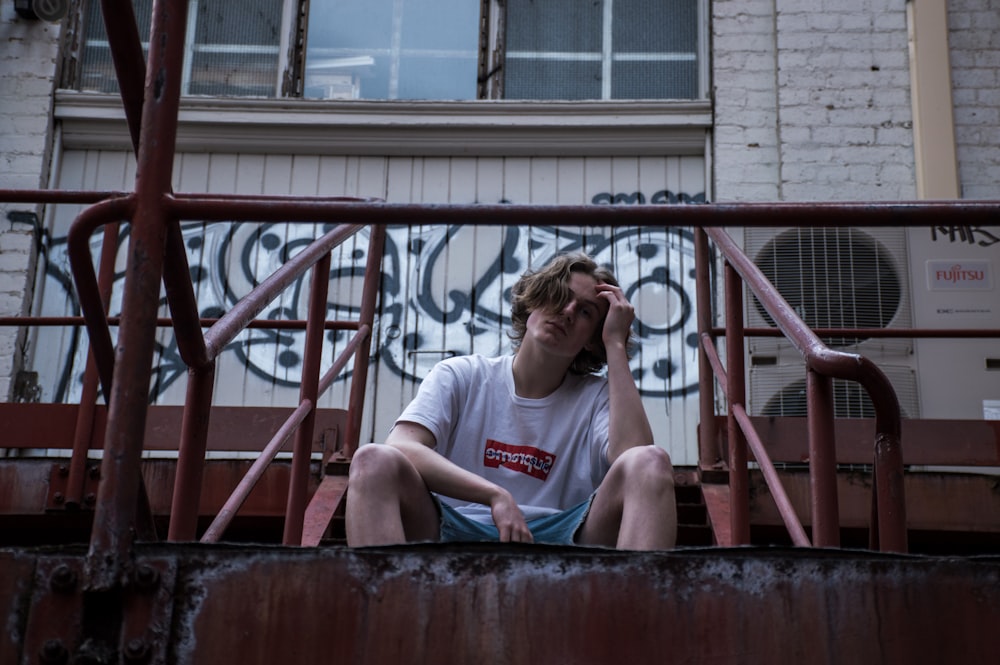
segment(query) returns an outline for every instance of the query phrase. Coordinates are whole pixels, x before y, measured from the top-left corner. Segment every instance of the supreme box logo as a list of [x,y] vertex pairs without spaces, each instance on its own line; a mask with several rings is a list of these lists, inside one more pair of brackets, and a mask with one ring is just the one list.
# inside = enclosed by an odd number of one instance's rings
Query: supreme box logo
[[555,460],[555,455],[534,447],[506,444],[488,438],[484,452],[484,466],[492,468],[502,467],[523,473],[543,481],[547,479]]

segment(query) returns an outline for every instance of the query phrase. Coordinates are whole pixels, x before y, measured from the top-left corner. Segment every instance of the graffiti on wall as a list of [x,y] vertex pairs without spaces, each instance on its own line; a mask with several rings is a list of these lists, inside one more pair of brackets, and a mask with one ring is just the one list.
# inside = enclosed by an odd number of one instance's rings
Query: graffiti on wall
[[932,242],[942,242],[947,241],[951,243],[962,243],[984,247],[989,247],[1000,242],[1000,238],[983,227],[964,225],[966,226],[935,226],[930,229]]
[[[383,279],[372,361],[407,379],[419,381],[443,357],[473,353],[492,355],[509,351],[509,289],[520,275],[560,252],[583,251],[614,270],[624,291],[636,307],[635,333],[639,345],[631,366],[644,396],[677,397],[697,391],[697,334],[694,313],[695,276],[693,234],[678,228],[631,228],[503,227],[484,232],[484,227],[458,225],[389,226],[383,262]],[[329,226],[307,224],[191,223],[181,227],[202,318],[218,317]],[[228,345],[220,362],[235,362],[245,368],[246,379],[275,387],[298,388],[305,334],[301,331],[254,329],[246,331]],[[355,241],[335,250],[328,308],[328,319],[356,319],[367,250],[367,236],[363,231]],[[76,399],[85,358],[86,335],[72,337],[61,368],[48,381],[52,402]],[[156,400],[187,374],[172,334],[158,337],[150,399]],[[70,302],[77,313],[65,260],[65,238],[49,240],[46,255],[46,302]],[[302,279],[260,314],[261,318],[299,320],[306,318],[309,282]],[[601,193],[591,198],[596,204],[704,203],[704,195],[673,194],[664,190],[651,195]],[[348,331],[328,331],[324,354],[326,367],[348,339]],[[122,273],[118,273],[111,311],[119,307]]]

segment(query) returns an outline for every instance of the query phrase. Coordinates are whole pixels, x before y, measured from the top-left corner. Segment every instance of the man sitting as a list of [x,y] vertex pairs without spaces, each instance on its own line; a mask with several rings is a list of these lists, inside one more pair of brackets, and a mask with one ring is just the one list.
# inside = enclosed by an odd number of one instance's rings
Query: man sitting
[[[513,355],[492,358],[474,355],[451,358],[438,363],[423,381],[416,396],[397,420],[384,444],[361,446],[351,463],[346,517],[347,539],[352,547],[420,541],[490,541],[593,545],[637,550],[672,549],[676,538],[676,511],[670,455],[653,444],[653,435],[629,366],[629,349],[634,310],[611,273],[583,254],[559,255],[538,271],[524,274],[512,288]],[[594,374],[607,365],[606,379]]]

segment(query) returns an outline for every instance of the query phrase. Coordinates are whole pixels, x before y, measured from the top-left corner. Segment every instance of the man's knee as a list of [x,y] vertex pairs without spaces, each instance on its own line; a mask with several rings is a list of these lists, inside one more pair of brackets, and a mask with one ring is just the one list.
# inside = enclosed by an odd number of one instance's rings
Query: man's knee
[[633,447],[625,452],[615,461],[615,466],[619,466],[619,472],[623,474],[627,484],[639,483],[656,486],[666,489],[673,489],[674,481],[673,469],[669,454],[664,450],[654,445]]
[[349,477],[350,484],[355,486],[368,482],[391,482],[399,477],[402,467],[408,462],[401,452],[390,446],[382,444],[370,444],[359,447],[352,459],[350,464]]

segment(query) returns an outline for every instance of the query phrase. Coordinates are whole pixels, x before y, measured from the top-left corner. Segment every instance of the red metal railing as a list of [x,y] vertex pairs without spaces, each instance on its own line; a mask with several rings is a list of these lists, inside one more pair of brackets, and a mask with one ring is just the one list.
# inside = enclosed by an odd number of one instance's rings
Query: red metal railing
[[[129,128],[138,156],[134,193],[87,194],[93,204],[74,223],[70,241],[74,272],[91,338],[93,365],[109,404],[108,425],[87,570],[89,589],[113,589],[127,570],[143,493],[139,467],[147,405],[161,282],[166,288],[181,355],[190,370],[169,538],[193,539],[195,512],[211,402],[215,358],[227,340],[249,324],[269,299],[311,267],[313,284],[307,329],[308,347],[299,405],[268,445],[259,465],[297,428],[292,479],[286,511],[285,543],[297,543],[304,500],[302,477],[308,461],[308,434],[317,397],[347,358],[344,354],[321,380],[316,349],[323,323],[330,249],[363,225],[374,225],[367,275],[374,275],[381,257],[381,226],[390,222],[481,225],[686,226],[699,228],[698,282],[706,288],[710,262],[708,235],[726,258],[727,374],[710,341],[719,333],[711,324],[711,298],[702,292],[698,317],[702,342],[702,462],[715,456],[713,371],[725,390],[729,407],[729,463],[733,499],[732,524],[740,542],[748,542],[749,523],[745,482],[748,445],[771,480],[775,475],[744,411],[742,283],[753,289],[780,327],[805,356],[809,367],[814,533],[818,546],[836,543],[836,495],[830,484],[833,459],[829,377],[860,381],[878,405],[879,423],[875,446],[877,470],[880,547],[905,550],[905,528],[900,477],[898,406],[886,379],[868,360],[828,351],[717,226],[884,226],[931,225],[944,214],[954,224],[994,224],[1000,209],[998,202],[787,204],[714,204],[702,206],[561,206],[389,204],[370,201],[180,194],[171,191],[187,2],[154,0],[147,69],[142,62],[140,42],[129,0],[101,0]],[[178,226],[181,220],[307,221],[336,220],[342,224],[284,267],[202,334]],[[94,275],[86,240],[102,224],[106,232],[123,219],[132,223],[117,346],[111,344],[101,279]],[[355,353],[348,440],[357,441],[375,291],[367,294],[352,346]],[[71,201],[73,192],[0,192],[0,201]],[[210,539],[218,537],[245,492],[242,484],[210,529]],[[806,545],[803,529],[788,516],[795,542]],[[787,497],[782,497],[783,514],[791,513]],[[251,483],[259,468],[257,464],[245,482]]]
[[[901,422],[899,405],[892,384],[873,362],[861,355],[833,351],[796,315],[789,304],[724,230],[711,228],[699,231],[696,238],[699,261],[709,260],[708,237],[712,239],[724,258],[726,369],[721,364],[710,322],[710,295],[706,289],[707,282],[699,280],[700,337],[703,362],[709,370],[700,375],[703,402],[714,394],[713,377],[719,381],[728,405],[728,461],[731,495],[731,527],[734,544],[749,544],[749,494],[746,486],[748,446],[751,450],[774,497],[780,514],[795,545],[840,546],[837,499],[832,378],[856,380],[867,392],[875,409],[876,433],[874,445],[875,491],[871,545],[887,551],[907,551],[902,453],[900,443]],[[743,286],[744,282],[777,324],[778,328],[806,360],[810,475],[813,542],[807,535],[781,483],[774,466],[745,409]],[[714,434],[703,429],[703,444],[714,440]],[[703,409],[702,428],[709,427],[706,416]]]

